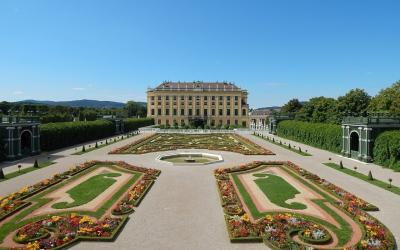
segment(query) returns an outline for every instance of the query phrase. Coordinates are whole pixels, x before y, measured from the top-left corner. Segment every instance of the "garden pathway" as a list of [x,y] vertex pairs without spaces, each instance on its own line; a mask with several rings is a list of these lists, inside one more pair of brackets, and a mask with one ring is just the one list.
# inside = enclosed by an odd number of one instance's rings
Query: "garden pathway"
[[[33,184],[43,179],[68,169],[72,166],[88,160],[122,160],[135,165],[160,169],[162,173],[135,213],[130,216],[130,220],[115,242],[110,243],[98,242],[81,242],[72,249],[216,249],[267,249],[262,243],[248,244],[230,244],[212,170],[218,167],[226,167],[255,160],[290,160],[304,168],[313,172],[345,189],[378,206],[382,211],[371,213],[382,221],[395,234],[398,245],[400,241],[400,211],[397,207],[400,203],[400,196],[388,192],[340,172],[321,165],[330,157],[336,162],[340,159],[347,165],[362,164],[345,159],[328,152],[305,146],[314,156],[305,157],[250,135],[243,135],[275,152],[276,156],[246,156],[229,152],[219,152],[224,157],[224,162],[203,166],[172,166],[155,160],[156,156],[168,152],[152,153],[141,155],[107,155],[111,150],[142,138],[144,134],[133,137],[82,155],[70,155],[75,151],[75,147],[52,152],[49,159],[54,159],[57,163],[51,166],[5,181],[0,182],[0,195],[2,196],[18,190],[24,186]],[[15,170],[19,163],[26,165],[33,164],[34,159],[30,158],[11,164],[0,163],[0,167],[5,166]],[[393,177],[393,184],[399,185],[398,177]],[[191,150],[191,151],[212,152],[205,150]],[[379,173],[374,170],[374,174],[378,179]],[[179,150],[186,153],[190,150]],[[41,156],[46,159],[47,155]]]

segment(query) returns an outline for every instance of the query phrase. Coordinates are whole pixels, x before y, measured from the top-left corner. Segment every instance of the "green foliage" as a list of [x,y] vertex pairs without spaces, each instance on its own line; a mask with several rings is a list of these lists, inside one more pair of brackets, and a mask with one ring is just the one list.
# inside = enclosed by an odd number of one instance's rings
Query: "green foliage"
[[368,180],[372,180],[370,181],[374,180],[373,175],[372,177],[372,173],[373,172],[369,171],[368,176]]
[[281,121],[278,125],[277,135],[292,140],[304,143],[308,145],[335,152],[340,154],[342,147],[341,145],[342,141],[342,133],[340,125],[317,123],[304,122],[300,121],[289,120],[285,121]]
[[312,98],[306,103],[304,105],[296,114],[296,120],[308,121],[318,123],[337,123],[337,117],[338,115],[336,107],[337,105],[336,99],[323,97],[318,97]]
[[154,119],[150,118],[129,118],[123,120],[124,132],[128,132],[136,130],[141,127],[149,126],[154,124]]
[[142,104],[133,101],[129,101],[126,103],[125,110],[126,112],[128,117],[138,117],[136,116],[142,117],[146,116],[146,112],[147,112],[146,106],[145,106]]
[[37,160],[36,158],[33,166],[35,168],[39,168],[39,165]]
[[373,156],[374,162],[380,165],[391,168],[391,169],[400,170],[400,131],[396,130],[386,131],[378,135],[374,143]]
[[288,103],[283,106],[282,105],[281,112],[284,113],[294,113],[298,111],[302,108],[302,105],[298,99],[290,99]]
[[344,96],[339,97],[338,100],[337,107],[341,117],[350,115],[353,116],[362,116],[366,115],[366,112],[368,107],[371,100],[371,98],[365,90],[356,88],[358,89],[353,89],[351,90]]
[[4,160],[5,158],[5,147],[4,149],[5,145],[3,143],[3,139],[4,141],[2,131],[0,131],[0,162]]
[[380,91],[378,95],[377,95],[372,99],[370,104],[368,110],[372,112],[385,112],[393,116],[400,116],[400,81],[398,81],[389,87]]
[[107,137],[113,135],[115,132],[115,127],[111,121],[101,120],[95,120],[97,121],[79,122],[74,122],[52,123],[44,124],[40,125],[41,135],[41,149],[47,151],[69,146],[96,139]]

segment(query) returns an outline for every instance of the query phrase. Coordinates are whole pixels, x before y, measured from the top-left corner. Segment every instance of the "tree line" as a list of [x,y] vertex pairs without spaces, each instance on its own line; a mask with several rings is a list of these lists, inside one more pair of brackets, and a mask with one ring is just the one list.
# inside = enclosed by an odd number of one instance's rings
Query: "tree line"
[[99,108],[77,107],[73,107],[57,105],[57,106],[38,104],[29,104],[4,102],[0,102],[0,115],[12,115],[29,116],[31,115],[40,117],[40,123],[49,123],[78,121],[93,121],[105,115],[114,115],[122,118],[139,117],[146,117],[147,109],[145,105],[132,101],[128,101],[123,108]]
[[323,123],[340,124],[344,116],[367,116],[376,113],[381,113],[387,116],[396,117],[400,117],[400,81],[397,81],[389,87],[381,90],[376,96],[372,97],[364,90],[357,88],[351,90],[343,96],[336,98],[323,97],[323,96],[311,98],[308,102],[301,102],[297,99],[292,99],[281,108],[281,113],[293,115],[296,120],[318,123]]

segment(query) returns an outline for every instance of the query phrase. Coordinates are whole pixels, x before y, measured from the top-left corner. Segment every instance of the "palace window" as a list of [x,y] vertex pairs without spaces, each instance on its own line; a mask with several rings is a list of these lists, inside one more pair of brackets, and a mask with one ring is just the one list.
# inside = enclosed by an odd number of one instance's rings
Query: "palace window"
[[223,110],[221,109],[219,109],[219,115],[222,116],[223,114]]
[[196,109],[196,116],[200,116],[200,109]]
[[212,116],[215,116],[215,109],[212,109]]
[[166,109],[165,111],[165,115],[169,115],[169,109]]
[[158,113],[156,114],[161,115],[162,113],[161,109],[158,109]]
[[151,109],[151,115],[154,115],[154,109]]
[[238,116],[238,109],[235,109],[234,112],[235,116]]
[[232,115],[230,113],[230,109],[227,109],[226,111],[226,115],[228,116]]
[[191,116],[192,114],[192,109],[190,109],[188,110],[189,114],[187,115]]
[[181,109],[181,114],[182,116],[185,115],[185,110],[183,109]]
[[207,116],[208,114],[208,110],[206,109],[204,109],[204,116]]
[[177,109],[173,109],[173,115],[176,116],[177,114]]
[[246,109],[243,109],[242,112],[242,116],[245,116],[246,114]]

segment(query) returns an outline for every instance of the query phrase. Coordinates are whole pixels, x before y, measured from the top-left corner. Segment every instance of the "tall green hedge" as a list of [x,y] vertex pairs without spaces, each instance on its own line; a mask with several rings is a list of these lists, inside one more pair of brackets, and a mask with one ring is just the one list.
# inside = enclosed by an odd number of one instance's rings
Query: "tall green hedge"
[[154,119],[150,118],[129,118],[123,120],[124,130],[126,132],[128,132],[136,130],[141,127],[149,126],[154,124]]
[[314,123],[299,121],[289,120],[278,122],[277,135],[284,138],[285,138],[303,143],[319,148],[338,153],[340,153],[342,148],[342,133],[341,128],[339,125],[319,123]]
[[41,135],[40,133],[41,150],[47,151],[69,146],[92,140],[94,140],[114,135],[115,133],[115,128],[114,124],[110,121],[104,120],[97,120],[95,121],[65,122],[44,124],[40,125]]
[[391,131],[386,131],[378,135],[376,139],[375,138],[373,153],[374,162],[380,165],[388,167],[393,169],[400,170],[400,131],[393,130]]

